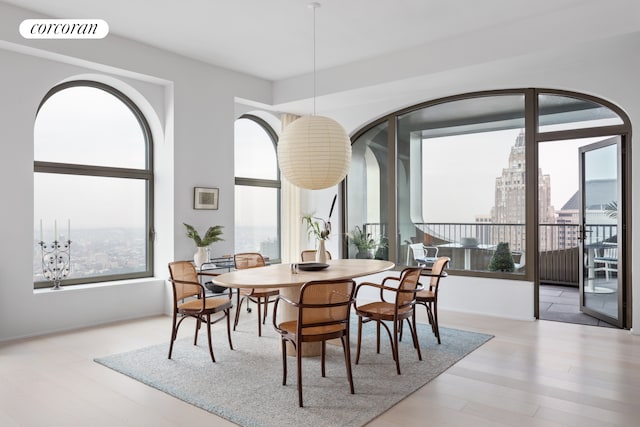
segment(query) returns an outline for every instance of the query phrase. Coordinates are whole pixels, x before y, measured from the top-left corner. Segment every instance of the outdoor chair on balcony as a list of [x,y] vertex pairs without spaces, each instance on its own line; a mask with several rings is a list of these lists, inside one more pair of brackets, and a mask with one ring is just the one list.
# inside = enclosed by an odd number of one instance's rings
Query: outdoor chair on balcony
[[524,268],[526,264],[526,256],[525,251],[513,251],[512,254],[514,261],[514,272],[518,272],[523,271]]
[[594,270],[596,272],[601,271],[605,271],[605,279],[608,280],[610,279],[610,273],[617,273],[618,269],[618,261],[617,246],[613,246],[609,247],[604,247],[602,250],[602,256],[597,256],[593,258]]
[[414,266],[416,265],[420,267],[431,268],[437,257],[438,253],[438,248],[434,246],[428,246],[421,243],[417,243],[408,245],[407,258],[407,266]]

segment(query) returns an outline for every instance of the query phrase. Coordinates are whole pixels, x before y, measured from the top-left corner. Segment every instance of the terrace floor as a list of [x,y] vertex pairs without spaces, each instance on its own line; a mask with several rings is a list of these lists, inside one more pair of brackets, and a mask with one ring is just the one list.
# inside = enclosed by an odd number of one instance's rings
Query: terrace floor
[[539,315],[541,320],[548,320],[569,323],[616,328],[615,326],[581,312],[580,311],[579,303],[580,299],[579,294],[579,290],[577,287],[556,285],[540,285],[539,298]]

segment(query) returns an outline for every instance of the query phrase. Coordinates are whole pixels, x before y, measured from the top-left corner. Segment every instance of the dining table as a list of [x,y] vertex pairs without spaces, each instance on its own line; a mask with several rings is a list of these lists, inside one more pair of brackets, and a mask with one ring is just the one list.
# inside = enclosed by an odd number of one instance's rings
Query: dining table
[[[325,280],[352,279],[378,273],[392,269],[396,265],[391,261],[371,259],[335,259],[326,261],[327,268],[309,263],[291,263],[274,264],[262,267],[235,270],[212,277],[212,283],[229,288],[278,288],[283,296],[293,301],[298,301],[300,290],[303,284],[310,281]],[[282,321],[297,319],[297,310],[288,304],[280,304],[278,310]],[[304,356],[314,356],[320,354],[321,347],[320,343],[304,343],[302,352]],[[291,355],[296,355],[290,348],[286,352]],[[306,266],[313,269],[305,270]]]

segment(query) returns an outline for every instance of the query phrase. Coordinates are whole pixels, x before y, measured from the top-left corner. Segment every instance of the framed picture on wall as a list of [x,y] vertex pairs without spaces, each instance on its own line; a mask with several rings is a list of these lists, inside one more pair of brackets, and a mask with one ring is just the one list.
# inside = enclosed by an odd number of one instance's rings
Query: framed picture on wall
[[194,209],[217,210],[219,202],[219,188],[214,188],[194,187]]

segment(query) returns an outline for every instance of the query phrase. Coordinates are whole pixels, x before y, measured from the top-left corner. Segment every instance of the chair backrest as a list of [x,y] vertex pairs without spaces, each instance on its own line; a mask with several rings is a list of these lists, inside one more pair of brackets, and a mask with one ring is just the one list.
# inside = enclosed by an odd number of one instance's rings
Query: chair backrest
[[[317,250],[303,250],[301,253],[301,258],[302,262],[308,262],[315,261],[316,259]],[[331,260],[333,258],[332,257],[329,251],[326,251],[327,257],[327,259]]]
[[264,258],[260,253],[252,252],[248,252],[244,253],[239,253],[234,255],[234,264],[236,269],[245,269],[250,268],[261,267],[266,265]]
[[437,289],[439,282],[440,278],[444,277],[443,273],[447,267],[450,261],[450,257],[438,257],[435,261],[431,269],[431,274],[429,286],[432,289]]
[[[398,290],[409,291],[414,291],[418,285],[422,270],[424,270],[420,267],[410,268],[412,267],[403,269],[400,276],[400,282],[398,286]],[[411,304],[415,299],[415,292],[397,292],[396,303],[397,307],[402,307]]]
[[356,285],[353,279],[341,280],[311,281],[306,283],[301,287],[299,301],[298,320],[298,324],[301,329],[317,326],[323,326],[339,324],[347,325],[349,319],[351,306],[354,300],[354,293]]
[[417,243],[413,244],[409,244],[407,254],[407,265],[414,265],[416,259],[423,259],[426,255],[424,245],[421,243]]
[[[193,264],[188,261],[176,261],[168,264],[171,279],[174,291],[174,299],[176,302],[185,298],[195,296],[200,294],[201,288],[198,284],[199,282],[196,270]],[[192,282],[190,283],[181,283],[183,282]]]
[[436,258],[438,254],[438,247],[434,246],[430,246],[424,245],[423,247],[425,256],[431,258]]
[[605,247],[603,250],[603,258],[617,259],[618,257],[617,252],[617,246],[613,246],[615,247]]

